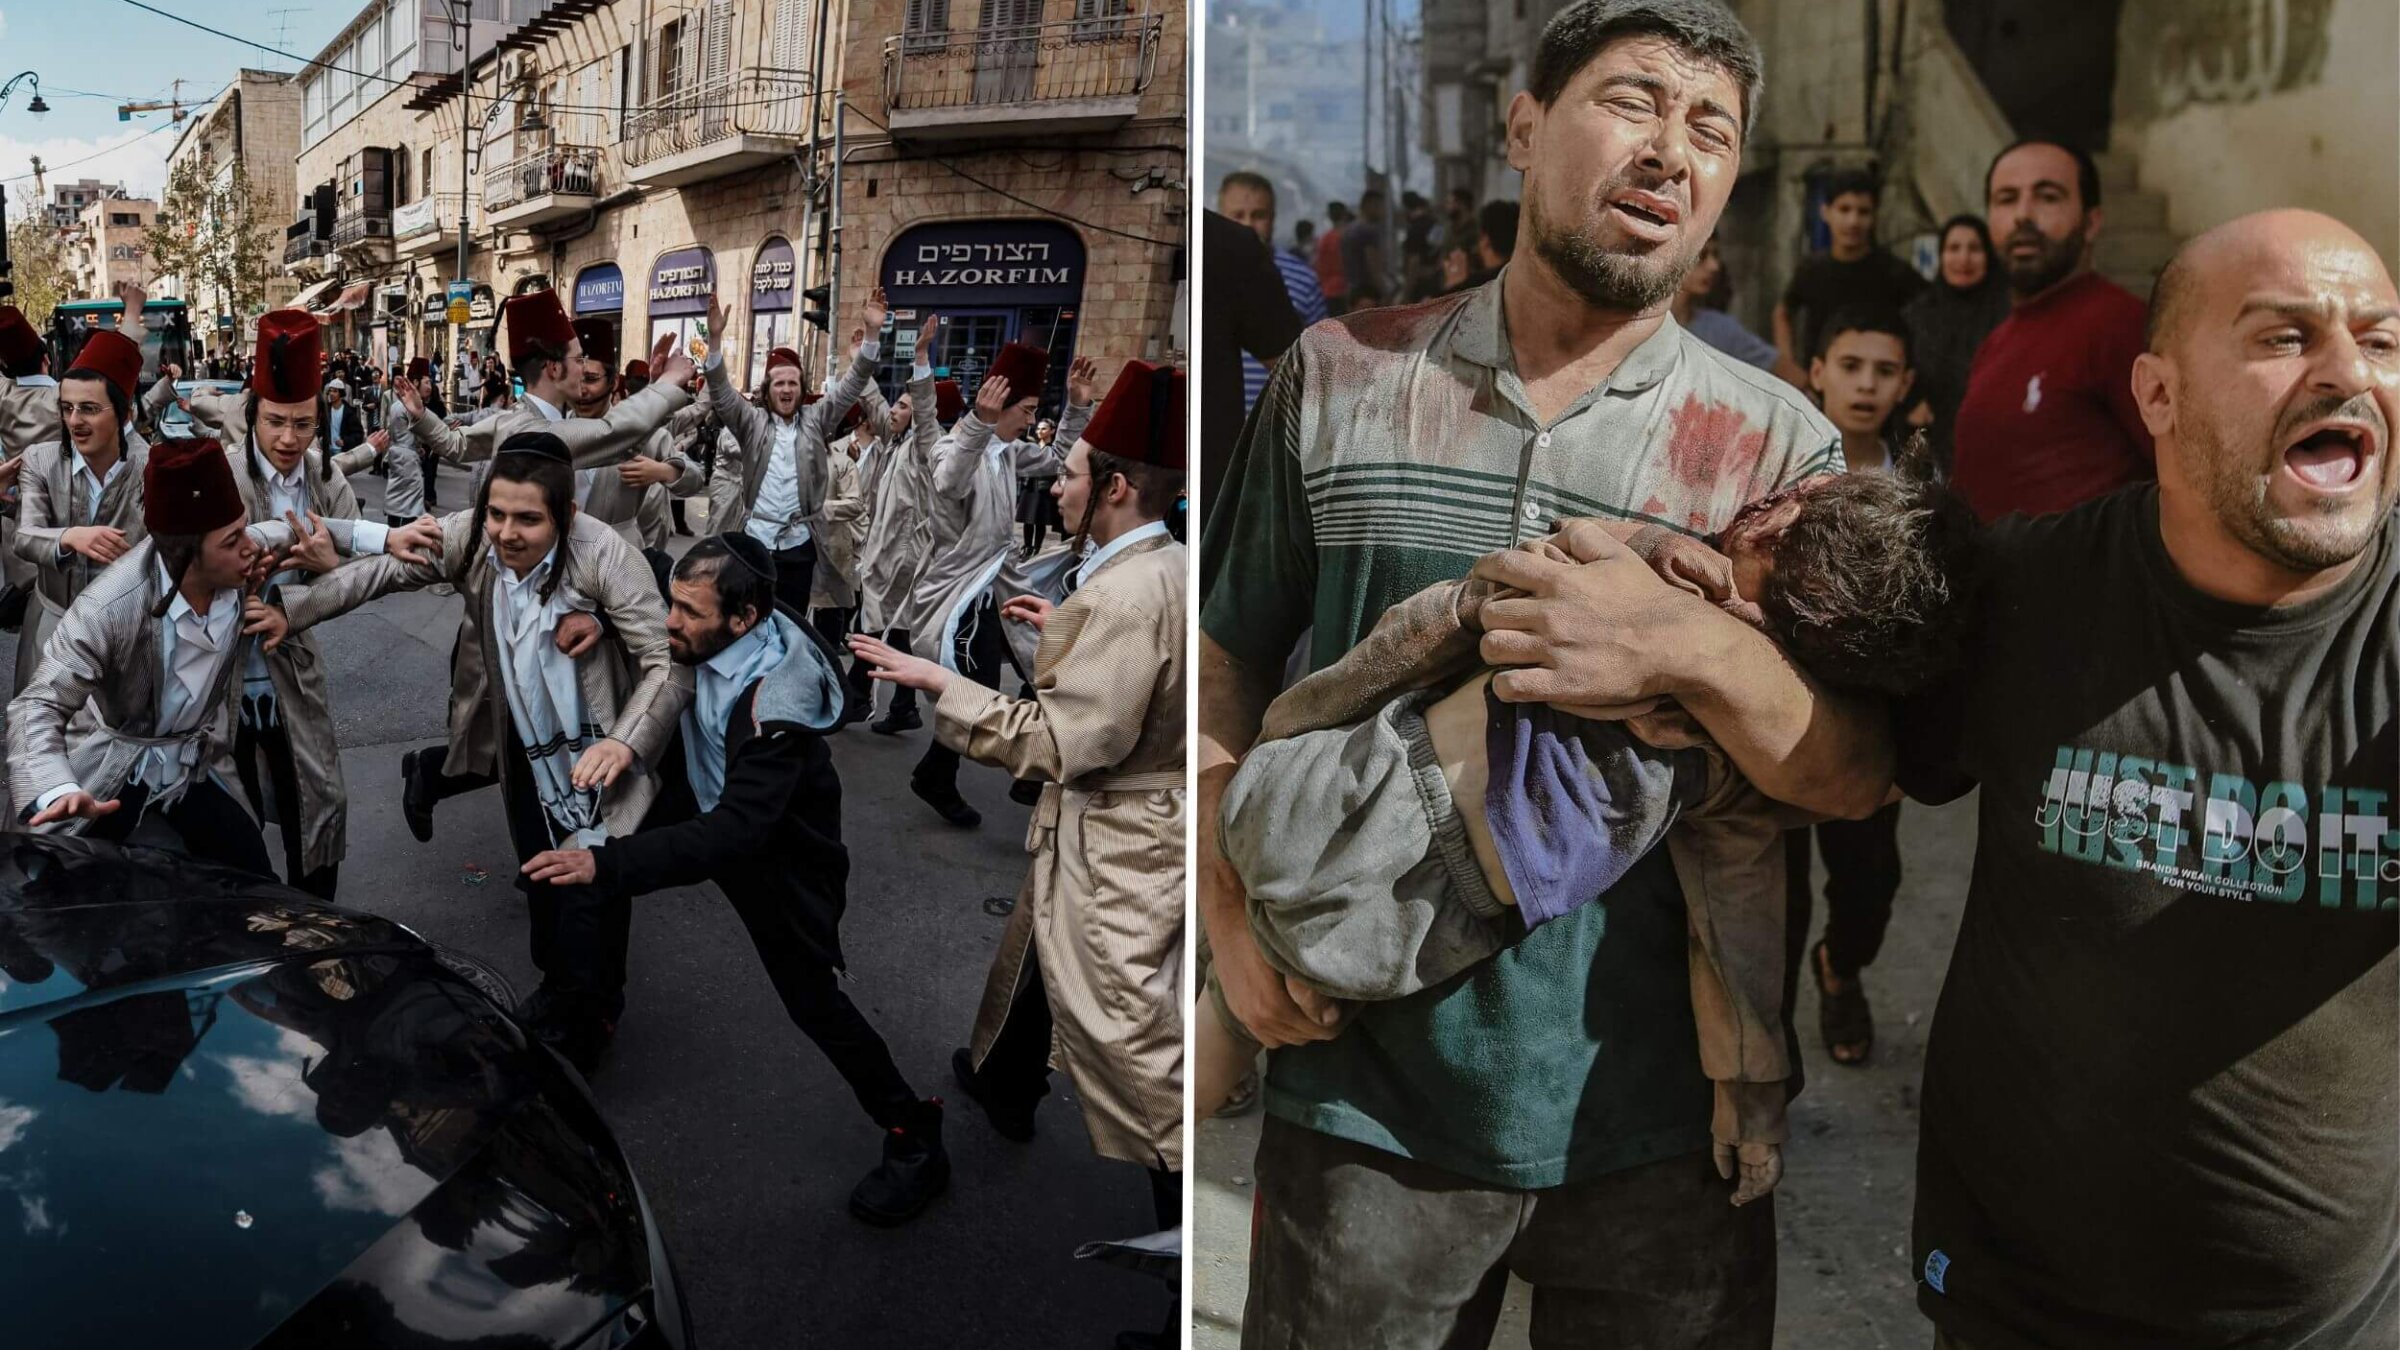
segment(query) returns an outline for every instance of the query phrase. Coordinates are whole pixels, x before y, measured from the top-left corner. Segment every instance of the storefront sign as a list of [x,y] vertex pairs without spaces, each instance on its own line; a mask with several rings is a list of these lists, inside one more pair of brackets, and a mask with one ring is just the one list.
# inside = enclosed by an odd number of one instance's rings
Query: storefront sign
[[795,285],[796,269],[794,250],[788,241],[776,237],[763,245],[753,268],[753,310],[782,312],[791,310]]
[[1070,304],[1080,300],[1085,264],[1085,247],[1072,228],[1052,220],[1006,219],[925,224],[903,231],[885,251],[880,277],[891,305],[938,308]]
[[[465,283],[450,283],[445,293],[427,295],[421,311],[421,321],[431,324],[450,322],[486,322],[493,318],[497,311],[492,291],[487,286],[475,285],[468,291]],[[449,313],[451,304],[463,300],[467,314],[455,317]]]
[[652,318],[706,315],[709,299],[716,289],[713,254],[705,248],[691,248],[668,253],[657,260],[648,292],[649,313]]
[[622,311],[623,306],[624,284],[621,271],[616,265],[604,263],[585,268],[576,276],[573,295],[573,312],[579,315]]

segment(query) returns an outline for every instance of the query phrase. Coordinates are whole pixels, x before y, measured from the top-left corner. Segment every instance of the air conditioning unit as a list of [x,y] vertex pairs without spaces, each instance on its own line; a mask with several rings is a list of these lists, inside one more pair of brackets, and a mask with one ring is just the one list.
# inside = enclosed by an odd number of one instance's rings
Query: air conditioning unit
[[510,52],[502,56],[499,68],[499,79],[502,85],[514,85],[526,82],[539,74],[538,60],[532,53]]

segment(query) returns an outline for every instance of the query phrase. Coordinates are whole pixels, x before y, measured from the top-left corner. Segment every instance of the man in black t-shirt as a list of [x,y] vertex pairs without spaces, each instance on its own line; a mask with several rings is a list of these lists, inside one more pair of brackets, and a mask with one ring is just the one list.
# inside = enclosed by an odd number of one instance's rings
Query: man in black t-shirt
[[2046,518],[2010,517],[1991,526],[1982,625],[1957,682],[1901,711],[1900,781],[1912,796],[1946,802],[1981,784],[1973,882],[1927,1048],[1912,1259],[1921,1309],[1962,1350],[2382,1350],[2400,1343],[2400,564],[2400,470],[2390,435],[2400,416],[2400,302],[2386,267],[2353,231],[2323,216],[2286,210],[2241,218],[2191,241],[2160,276],[2132,389],[2157,446],[2158,478]]
[[1804,357],[1814,354],[1820,326],[1839,309],[1860,305],[1901,309],[1923,289],[1925,282],[1911,267],[1873,245],[1879,188],[1873,176],[1852,169],[1831,175],[1819,213],[1830,234],[1830,251],[1803,259],[1773,314],[1773,337],[1778,350],[1777,375],[1805,391],[1810,388]]
[[1202,354],[1200,389],[1203,440],[1200,449],[1201,505],[1204,514],[1210,509],[1235,440],[1245,420],[1241,356],[1246,353],[1270,366],[1299,336],[1303,328],[1269,250],[1252,229],[1212,210],[1204,212],[1202,239],[1208,277],[1200,302],[1209,339]]

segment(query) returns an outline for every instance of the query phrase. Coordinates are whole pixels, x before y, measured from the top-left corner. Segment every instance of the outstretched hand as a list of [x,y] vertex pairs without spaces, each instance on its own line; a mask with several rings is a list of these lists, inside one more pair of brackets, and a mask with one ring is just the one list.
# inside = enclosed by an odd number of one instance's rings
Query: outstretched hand
[[597,875],[593,851],[584,849],[546,850],[537,854],[522,865],[521,872],[530,880],[548,882],[555,885],[589,885]]
[[593,614],[583,611],[570,611],[560,618],[554,630],[554,642],[558,651],[569,658],[579,658],[597,645],[602,633],[600,623]]
[[439,560],[443,542],[442,524],[438,519],[429,515],[422,515],[405,525],[391,530],[385,539],[385,552],[400,561],[412,565],[429,565]]
[[48,807],[35,814],[27,823],[33,828],[71,818],[96,819],[113,813],[119,809],[121,802],[113,799],[104,801],[79,790],[64,794]]
[[879,638],[859,633],[848,638],[849,650],[875,667],[870,678],[918,690],[938,698],[947,689],[952,673],[938,663],[898,651]]
[[296,511],[287,511],[284,518],[292,537],[292,542],[285,551],[285,557],[291,564],[320,575],[336,570],[341,561],[329,528],[318,514],[311,510],[304,523]]

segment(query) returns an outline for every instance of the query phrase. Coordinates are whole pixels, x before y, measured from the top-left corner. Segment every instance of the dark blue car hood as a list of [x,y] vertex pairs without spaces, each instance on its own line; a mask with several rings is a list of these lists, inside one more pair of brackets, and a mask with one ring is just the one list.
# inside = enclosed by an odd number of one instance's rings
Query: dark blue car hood
[[569,1345],[648,1287],[651,1261],[629,1174],[583,1091],[479,992],[404,927],[166,855],[11,835],[0,841],[0,1279],[16,1345],[461,1345],[502,1332],[508,1345]]

